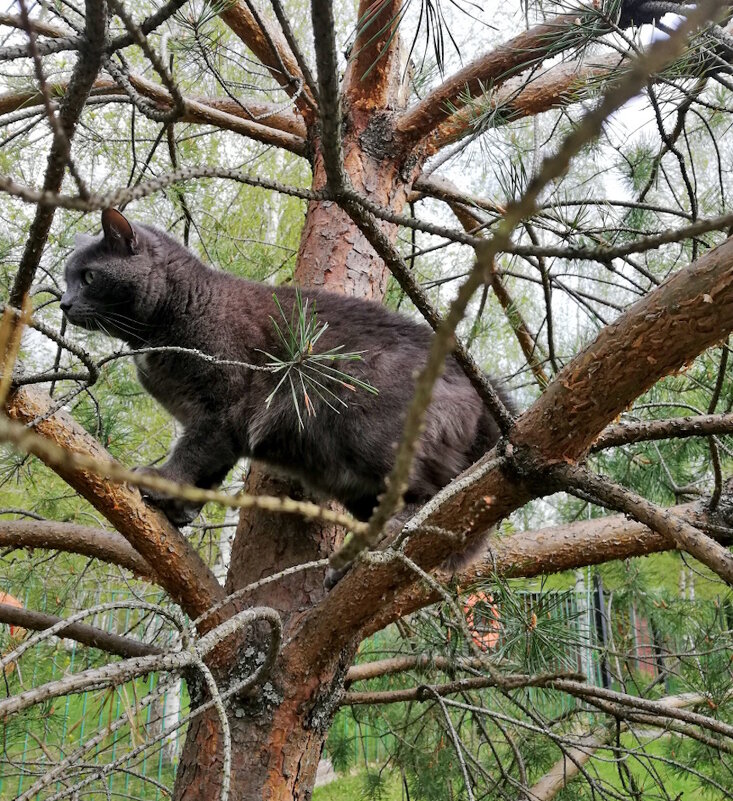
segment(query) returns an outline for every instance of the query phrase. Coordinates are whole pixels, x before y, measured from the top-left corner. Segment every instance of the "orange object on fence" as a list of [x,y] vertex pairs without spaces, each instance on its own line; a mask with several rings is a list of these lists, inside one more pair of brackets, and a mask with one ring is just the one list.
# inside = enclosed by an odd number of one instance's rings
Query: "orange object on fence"
[[[15,597],[7,593],[0,591],[0,603],[12,606],[18,608],[22,608],[22,603]],[[25,629],[18,626],[10,625],[9,627],[11,638],[17,633],[21,635],[25,633]]]
[[[465,617],[474,642],[480,649],[486,651],[495,647],[498,643],[501,632],[500,612],[498,607],[494,602],[493,595],[482,592],[478,592],[467,597],[464,606]],[[481,624],[478,628],[475,623],[474,608],[478,603],[485,604],[485,610],[480,612]]]

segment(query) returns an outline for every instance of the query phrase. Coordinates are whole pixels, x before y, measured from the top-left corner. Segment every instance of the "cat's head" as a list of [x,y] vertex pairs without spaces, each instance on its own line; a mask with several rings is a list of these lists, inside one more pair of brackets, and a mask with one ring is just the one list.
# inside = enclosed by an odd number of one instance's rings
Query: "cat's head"
[[61,308],[69,322],[90,330],[98,330],[129,342],[144,340],[156,312],[159,292],[154,291],[155,281],[151,281],[154,264],[150,244],[151,231],[132,224],[116,209],[106,209],[102,214],[102,235],[95,237],[81,235],[77,237],[76,246],[65,266],[66,289],[60,301]]

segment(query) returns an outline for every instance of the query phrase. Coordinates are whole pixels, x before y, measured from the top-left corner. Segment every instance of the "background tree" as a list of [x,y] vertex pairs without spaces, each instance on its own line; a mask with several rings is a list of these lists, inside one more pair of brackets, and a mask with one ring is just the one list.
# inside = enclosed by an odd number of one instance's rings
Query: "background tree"
[[[684,736],[721,761],[730,755],[729,664],[701,670],[694,693],[659,700],[659,685],[609,690],[584,684],[565,663],[559,671],[510,654],[487,656],[476,643],[437,566],[515,511],[514,529],[494,536],[486,560],[458,579],[462,586],[480,577],[509,610],[512,596],[496,583],[678,548],[720,595],[733,580],[733,557],[718,541],[729,534],[725,435],[733,424],[726,338],[733,325],[731,215],[726,213],[731,41],[724,4],[707,2],[693,8],[658,2],[451,10],[434,3],[362,2],[356,12],[313,0],[309,19],[297,6],[183,2],[129,7],[90,2],[34,6],[3,16],[6,93],[0,99],[6,303],[0,435],[17,449],[7,457],[3,530],[6,547],[59,550],[95,560],[57,599],[63,622],[22,609],[0,606],[4,621],[63,635],[124,658],[96,660],[87,670],[28,688],[17,671],[0,711],[27,727],[38,705],[65,694],[118,685],[144,675],[185,675],[192,712],[175,784],[175,798],[309,798],[325,739],[338,705],[365,702],[342,689],[364,638],[439,600],[455,631],[449,651],[450,671],[474,671],[473,683],[415,689],[404,700],[429,701],[456,758],[449,765],[466,796],[553,797],[573,768],[593,790],[613,795],[587,772],[584,756],[608,744],[623,752],[622,727],[652,724]],[[122,468],[162,456],[171,430],[135,385],[129,360],[92,336],[66,331],[57,310],[63,261],[76,231],[96,229],[98,209],[130,204],[130,215],[167,225],[205,258],[238,274],[388,301],[425,318],[436,331],[428,363],[420,374],[388,489],[368,526],[305,499],[301,490],[252,467],[242,493],[197,495],[241,511],[223,586],[211,569],[229,545],[217,535],[221,512],[184,536],[142,501],[136,487],[155,480]],[[384,523],[397,508],[431,386],[452,351],[501,425],[501,444],[424,509],[395,542],[379,543]],[[163,589],[168,605],[127,605],[143,618],[116,640],[68,612],[91,605],[82,592],[87,571],[100,581],[99,561],[125,568]],[[77,751],[43,763],[36,782],[21,797],[72,795],[118,767],[89,768]],[[582,699],[605,717],[547,721],[511,691],[532,685]],[[466,758],[466,712],[477,749],[506,731],[491,770]],[[515,420],[484,380],[482,368],[509,378],[521,413]],[[321,587],[325,559],[336,566],[361,553],[358,563],[330,594]],[[442,696],[490,687],[482,702],[456,712]],[[623,515],[564,526],[589,505],[621,511]],[[705,628],[714,655],[730,643],[730,623]],[[500,696],[516,707],[508,729],[493,704]],[[30,575],[43,568],[32,555],[12,569]],[[700,507],[673,506],[691,494],[710,499]],[[523,639],[540,637],[536,609]],[[532,500],[559,491],[562,495],[551,507]],[[412,622],[412,645],[431,639]],[[701,769],[701,776],[725,794],[727,785]],[[649,122],[640,135],[633,131],[635,113]],[[23,668],[16,648],[3,661]],[[703,679],[713,674],[721,679],[713,692]],[[515,739],[520,726],[539,736]],[[20,348],[22,369],[10,374]],[[344,525],[353,535],[342,549]]]

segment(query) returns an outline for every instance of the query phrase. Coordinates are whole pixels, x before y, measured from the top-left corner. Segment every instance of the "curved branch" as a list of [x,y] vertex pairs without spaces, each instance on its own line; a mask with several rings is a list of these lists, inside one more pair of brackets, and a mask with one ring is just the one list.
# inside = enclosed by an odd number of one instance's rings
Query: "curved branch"
[[[209,568],[181,533],[170,524],[163,514],[146,505],[136,489],[108,482],[104,477],[72,466],[55,466],[54,470],[108,519],[117,530],[147,562],[155,572],[156,580],[190,616],[195,618],[224,597],[223,589]],[[58,411],[48,416],[54,401],[42,392],[27,388],[14,391],[6,403],[6,412],[11,419],[31,426],[37,434],[64,448],[67,452],[87,455],[98,460],[109,461],[110,457],[97,441],[64,412]],[[207,623],[214,626],[217,621],[214,615]]]
[[[58,636],[71,639],[82,644],[124,657],[130,658],[163,653],[161,648],[130,638],[111,633],[90,625],[76,622],[70,624],[61,630]],[[61,621],[61,617],[0,603],[0,622],[32,630],[41,631],[52,627]]]
[[[284,114],[274,115],[272,125],[247,118],[242,108],[238,106],[238,113],[232,113],[237,104],[220,100],[209,103],[206,99],[201,100],[185,97],[183,101],[183,113],[181,121],[212,125],[244,135],[267,144],[271,144],[301,155],[305,155],[306,145],[303,136],[288,132],[276,126],[274,122],[284,123],[288,115]],[[173,99],[163,87],[139,75],[132,74],[128,76],[133,87],[144,96],[157,102],[164,108],[173,108]],[[305,126],[300,122],[297,127],[305,134]]]
[[80,554],[118,565],[135,573],[138,577],[155,581],[155,573],[142,556],[117,532],[67,523],[46,520],[36,521],[15,521],[0,521],[0,547],[21,548],[40,548]]
[[635,493],[581,467],[557,463],[550,472],[551,481],[557,481],[560,489],[577,488],[597,499],[602,503],[627,514],[662,534],[704,564],[733,587],[733,554],[693,525],[648,501]]
[[261,621],[269,625],[270,635],[265,659],[245,680],[234,683],[234,687],[239,686],[241,691],[261,678],[264,672],[270,669],[277,655],[281,639],[281,622],[276,610],[265,607],[253,607],[239,612],[198,639],[194,647],[188,647],[184,650],[171,650],[139,656],[81,671],[21,692],[0,701],[0,716],[4,717],[21,711],[51,698],[82,692],[88,689],[120,684],[137,677],[160,671],[180,671],[190,666],[201,667],[203,659],[219,645],[244,627]]

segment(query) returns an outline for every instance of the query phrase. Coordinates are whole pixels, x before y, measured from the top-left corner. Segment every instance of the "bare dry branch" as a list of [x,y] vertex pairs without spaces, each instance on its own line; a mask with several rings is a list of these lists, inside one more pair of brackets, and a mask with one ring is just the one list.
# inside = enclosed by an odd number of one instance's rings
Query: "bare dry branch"
[[622,423],[610,426],[600,435],[591,448],[592,452],[614,447],[645,441],[651,441],[672,438],[683,438],[718,434],[723,435],[733,433],[733,414],[708,414],[688,417],[642,421],[633,423]]
[[555,673],[532,675],[512,675],[476,676],[447,683],[422,686],[398,690],[347,692],[342,696],[341,705],[385,704],[412,701],[427,701],[434,695],[443,696],[491,687],[498,687],[508,690],[524,687],[540,687],[552,684],[561,678],[574,679],[581,682],[584,677],[577,674],[570,674],[566,672],[561,674]]
[[[71,623],[60,630],[59,636],[71,639],[85,645],[127,658],[163,653],[160,648],[131,638],[122,636],[82,623]],[[58,624],[62,619],[57,616],[0,603],[0,622],[10,625],[38,631],[42,631]]]
[[[43,189],[49,192],[59,192],[68,160],[68,148],[88,95],[101,67],[107,39],[106,3],[86,0],[85,5],[86,9],[84,42],[72,74],[67,91],[60,105],[59,114],[59,124],[65,138],[56,137],[50,150]],[[20,306],[32,283],[50,228],[54,213],[53,207],[42,207],[38,206],[26,245],[10,294],[11,305]]]
[[[184,650],[139,656],[72,674],[22,692],[0,701],[0,717],[15,714],[34,705],[54,697],[82,692],[88,689],[120,684],[137,677],[160,671],[180,671],[189,666],[197,664],[220,644],[243,627],[261,621],[269,624],[271,635],[268,647],[269,657],[266,661],[271,665],[279,648],[280,638],[280,620],[276,612],[270,608],[255,607],[238,613],[187,646]],[[262,671],[258,669],[256,673],[261,676]]]

